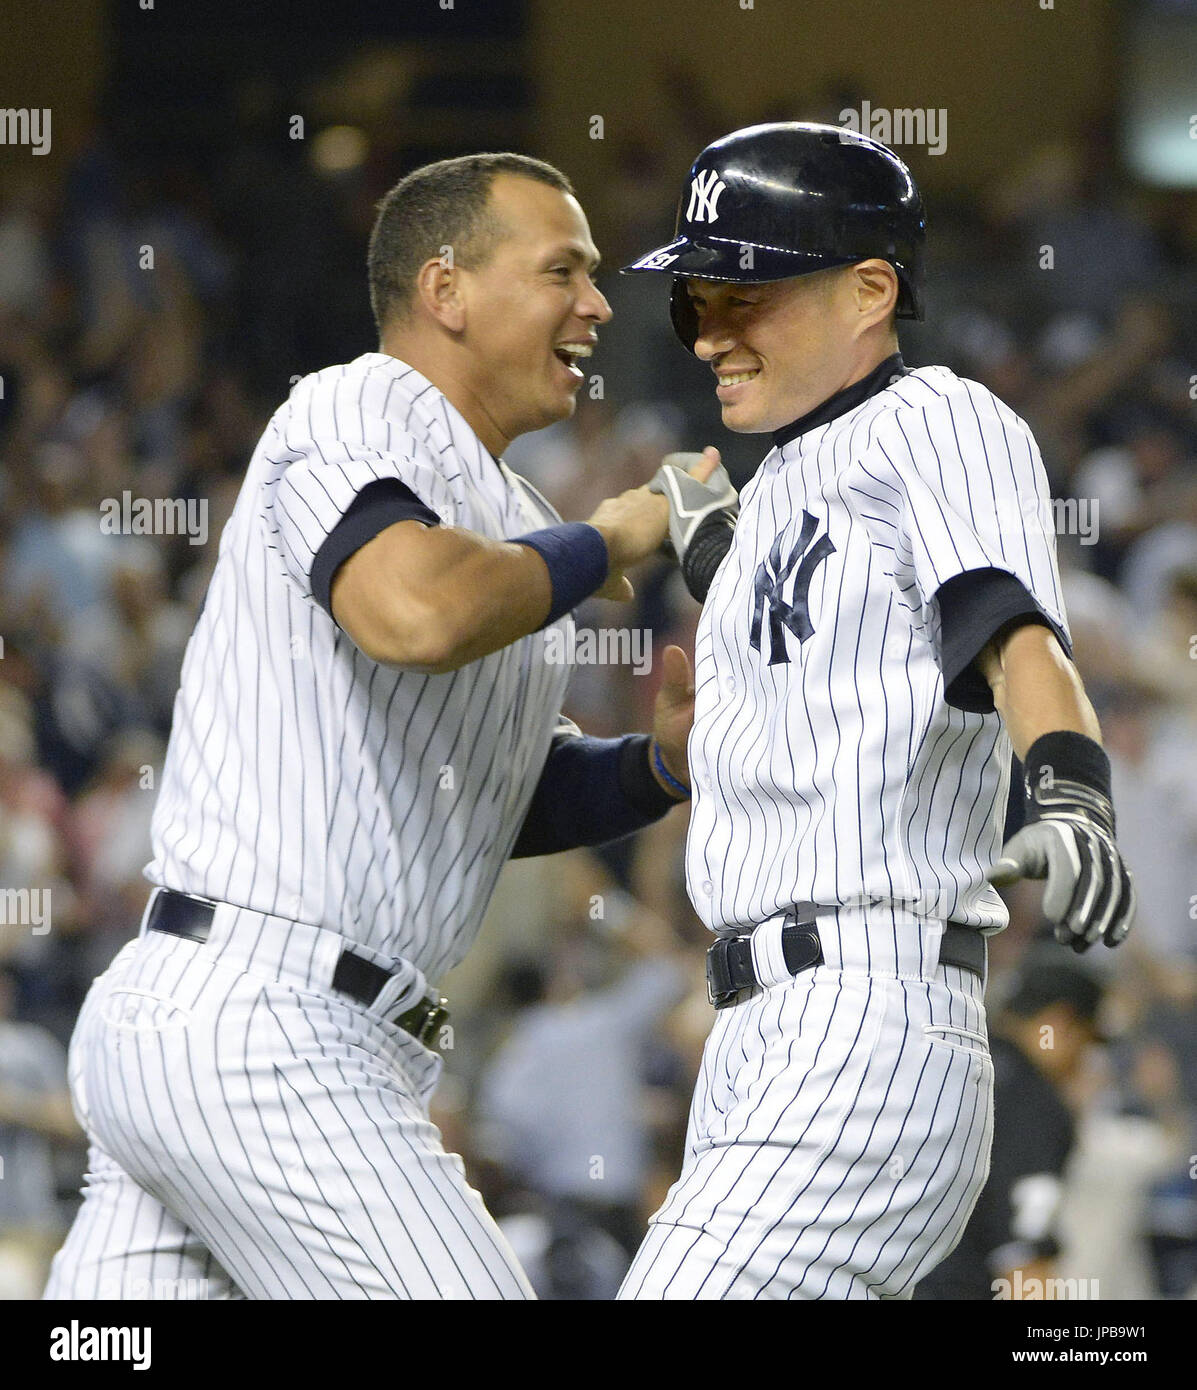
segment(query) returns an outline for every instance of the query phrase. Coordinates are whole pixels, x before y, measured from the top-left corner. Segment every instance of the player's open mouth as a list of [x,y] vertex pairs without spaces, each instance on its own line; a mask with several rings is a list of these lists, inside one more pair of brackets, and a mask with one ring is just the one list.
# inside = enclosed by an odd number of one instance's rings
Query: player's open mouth
[[593,343],[578,343],[558,344],[554,349],[554,355],[566,366],[570,373],[577,381],[582,381],[583,373],[577,365],[577,359],[588,358],[593,354]]

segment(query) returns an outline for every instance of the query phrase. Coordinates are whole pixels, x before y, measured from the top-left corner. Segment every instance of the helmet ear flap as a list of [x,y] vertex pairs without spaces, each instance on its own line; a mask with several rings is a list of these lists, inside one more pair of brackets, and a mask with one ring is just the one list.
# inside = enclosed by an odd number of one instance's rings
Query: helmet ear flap
[[670,315],[676,334],[688,351],[693,352],[698,333],[698,316],[686,288],[684,278],[674,277],[670,300]]
[[924,320],[924,310],[921,286],[908,271],[899,272],[899,291],[895,316],[900,319],[909,319],[920,321]]

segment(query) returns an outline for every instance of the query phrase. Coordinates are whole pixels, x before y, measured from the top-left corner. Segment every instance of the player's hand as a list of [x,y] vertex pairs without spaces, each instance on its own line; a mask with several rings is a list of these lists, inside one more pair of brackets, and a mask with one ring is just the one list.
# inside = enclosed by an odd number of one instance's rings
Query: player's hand
[[[633,588],[623,571],[660,550],[671,530],[673,506],[657,483],[661,471],[648,486],[629,490],[602,503],[588,522],[604,535],[610,559],[607,581],[596,593],[600,597],[624,601],[633,598]],[[669,454],[661,466],[676,467],[684,478],[688,473],[676,461],[689,460],[688,476],[696,480],[696,486],[705,486],[718,469],[727,478],[721,467],[719,451],[710,446],[701,454]],[[735,493],[727,479],[726,486],[734,500]]]
[[626,601],[633,597],[633,587],[623,571],[656,553],[667,534],[669,510],[664,498],[651,493],[645,485],[604,500],[588,521],[599,530],[607,545],[609,564],[607,580],[596,592],[598,597]]
[[675,644],[665,648],[662,657],[662,681],[656,698],[654,710],[653,737],[659,747],[666,769],[674,779],[688,787],[690,783],[687,755],[687,742],[693,720],[695,692],[692,672],[685,652]]
[[650,489],[667,497],[669,504],[669,547],[679,561],[688,590],[700,603],[704,600],[715,572],[729,549],[739,507],[738,495],[721,463],[719,451],[710,445],[700,454],[677,453],[667,456],[649,485]]
[[1125,939],[1134,919],[1136,901],[1133,880],[1114,840],[1114,810],[1107,796],[1078,782],[1056,779],[1035,786],[1028,804],[1029,823],[1011,838],[988,878],[996,886],[1004,886],[1022,878],[1047,879],[1043,901],[1043,913],[1053,925],[1056,940],[1081,953],[1100,938],[1111,948]]
[[648,486],[650,490],[666,497],[669,504],[669,536],[673,554],[682,562],[699,527],[712,514],[721,513],[732,519],[738,514],[738,495],[721,463],[719,450],[709,445],[702,453],[675,453],[667,455]]

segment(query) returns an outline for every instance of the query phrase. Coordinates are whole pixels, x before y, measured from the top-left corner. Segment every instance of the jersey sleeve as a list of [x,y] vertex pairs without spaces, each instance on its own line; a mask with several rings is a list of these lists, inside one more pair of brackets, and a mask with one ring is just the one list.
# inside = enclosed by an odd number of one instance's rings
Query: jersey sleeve
[[853,500],[917,633],[932,644],[944,679],[946,699],[959,708],[983,712],[993,710],[991,691],[971,663],[997,630],[1015,621],[1040,621],[1052,629],[1068,654],[1072,654],[1057,569],[1052,505],[1045,470],[1035,441],[1027,425],[982,386],[961,380],[950,390],[930,396],[925,403],[907,403],[879,419],[866,454],[852,471]]
[[326,607],[335,566],[391,522],[412,517],[427,524],[456,524],[457,505],[444,476],[412,438],[396,433],[387,451],[333,436],[323,437],[290,426],[281,430],[269,457],[274,467],[264,484],[264,512],[271,542],[279,550],[285,570],[305,596]]

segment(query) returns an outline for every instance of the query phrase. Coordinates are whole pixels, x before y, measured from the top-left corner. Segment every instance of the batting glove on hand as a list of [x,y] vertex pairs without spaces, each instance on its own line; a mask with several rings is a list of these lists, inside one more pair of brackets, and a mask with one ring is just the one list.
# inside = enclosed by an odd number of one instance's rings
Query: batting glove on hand
[[1125,938],[1134,920],[1136,901],[1132,877],[1114,840],[1115,820],[1111,797],[1108,758],[1097,743],[1077,733],[1061,732],[1042,736],[1028,752],[1026,766],[1027,824],[1008,841],[988,880],[999,887],[1023,878],[1046,879],[1042,911],[1053,925],[1056,940],[1082,953],[1099,939],[1112,948]]
[[680,565],[688,590],[700,603],[704,600],[716,570],[729,549],[739,507],[738,496],[723,465],[719,463],[704,482],[688,471],[707,461],[705,454],[674,453],[666,456],[648,487],[650,491],[664,495],[669,505],[669,541]]

